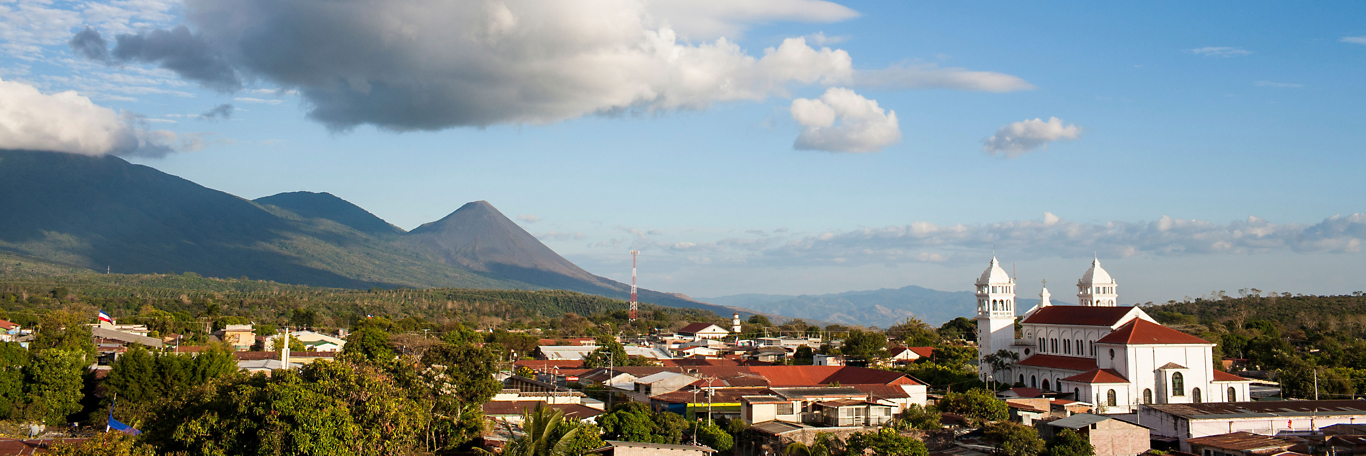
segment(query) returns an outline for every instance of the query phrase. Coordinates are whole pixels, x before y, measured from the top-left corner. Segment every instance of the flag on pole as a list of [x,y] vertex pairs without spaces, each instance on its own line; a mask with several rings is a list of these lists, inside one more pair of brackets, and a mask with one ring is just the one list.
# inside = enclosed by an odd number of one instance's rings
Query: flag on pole
[[106,313],[100,309],[98,316],[98,320],[101,322],[109,322],[110,324],[114,324],[113,319]]
[[136,436],[142,434],[139,430],[117,420],[113,416],[113,406],[117,399],[116,393],[114,397],[111,401],[109,409],[109,414],[106,426],[106,433],[113,430]]

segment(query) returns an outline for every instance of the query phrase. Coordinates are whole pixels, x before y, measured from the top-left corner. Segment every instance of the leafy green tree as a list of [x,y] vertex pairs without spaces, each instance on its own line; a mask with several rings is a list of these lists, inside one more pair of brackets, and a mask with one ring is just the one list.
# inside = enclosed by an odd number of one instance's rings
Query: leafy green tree
[[[565,420],[563,411],[552,409],[538,403],[535,409],[524,412],[522,423],[522,435],[508,442],[501,453],[510,456],[578,456],[593,448],[582,449],[582,447],[592,443],[580,439],[580,433],[591,432],[592,429],[573,425]],[[513,429],[508,425],[510,434]]]
[[988,438],[997,442],[1002,456],[1037,456],[1043,452],[1045,445],[1033,428],[1018,424],[1007,422],[999,422],[988,425],[984,432]]
[[759,326],[764,327],[769,327],[773,326],[770,320],[765,316],[756,314],[751,316],[747,321],[748,323]]
[[936,363],[947,366],[963,366],[975,359],[977,355],[977,351],[974,347],[955,345],[936,345],[931,355],[931,360]]
[[392,360],[395,356],[389,342],[389,334],[374,326],[366,325],[348,335],[346,339],[347,343],[343,346],[342,355],[353,357],[357,359],[372,362]]
[[80,443],[59,445],[53,448],[48,454],[54,456],[155,456],[155,451],[152,446],[138,442],[135,437],[119,432],[111,432],[99,434]]
[[813,444],[808,446],[800,442],[794,442],[788,445],[784,450],[785,454],[791,456],[832,456],[844,453],[844,443],[838,438],[823,432],[819,432],[813,440]]
[[725,431],[722,427],[715,423],[700,422],[694,429],[699,443],[705,445],[722,452],[728,451],[734,447],[734,440],[731,434]]
[[942,428],[941,419],[941,415],[938,410],[931,406],[923,406],[911,404],[902,415],[899,422],[904,423],[904,427],[913,429],[930,430],[936,430]]
[[909,317],[904,322],[898,323],[886,329],[886,336],[892,339],[901,341],[902,345],[915,347],[922,346],[930,346],[938,342],[940,337],[935,329],[918,318],[913,317]]
[[11,342],[0,342],[0,420],[4,420],[18,418],[26,398],[24,390],[24,382],[25,370],[30,358],[28,351],[17,343]]
[[[289,347],[292,352],[297,352],[306,351],[306,347],[300,339],[291,333],[289,336]],[[285,334],[279,334],[270,338],[272,350],[277,353],[281,352],[284,346],[282,342]]]
[[977,338],[976,334],[977,326],[976,322],[965,317],[957,317],[941,326],[937,331],[941,339],[948,340],[956,340],[960,339],[975,342]]
[[527,378],[536,379],[536,374],[534,370],[528,366],[518,366],[514,371],[515,375]]
[[640,358],[632,358],[627,355],[624,346],[611,335],[601,335],[596,338],[597,348],[584,357],[583,368],[602,368],[609,367],[609,362],[616,366],[640,366],[649,365],[648,361]]
[[871,364],[888,356],[886,335],[875,332],[856,330],[851,330],[845,339],[841,351],[847,357]]
[[995,397],[993,393],[984,389],[973,389],[966,392],[947,393],[943,399],[939,401],[936,407],[942,412],[958,414],[975,421],[1002,421],[1009,418],[1008,405]]
[[30,418],[39,419],[50,425],[64,425],[68,422],[67,417],[79,411],[83,384],[82,374],[86,365],[83,353],[50,348],[33,353],[25,377],[27,401],[30,405],[28,413]]
[[892,428],[882,428],[876,432],[860,433],[855,433],[849,436],[846,445],[846,454],[861,455],[870,450],[877,455],[924,456],[928,454],[926,445],[919,440],[901,435]]
[[[990,367],[993,375],[997,372],[1007,369],[1019,361],[1019,355],[1015,352],[1003,349],[994,353],[984,356],[982,360],[984,364]],[[1009,381],[1009,379],[1004,379],[996,378],[994,382]]]
[[1062,429],[1046,446],[1043,452],[1043,456],[1094,456],[1095,452],[1093,446],[1086,437],[1070,429]]
[[681,443],[683,431],[689,427],[688,422],[680,416],[671,412],[653,412],[641,403],[630,402],[616,406],[613,410],[599,417],[604,433],[609,439],[638,442],[672,444]]
[[814,361],[814,350],[810,347],[806,345],[801,345],[796,348],[793,359],[795,365],[812,365]]
[[54,310],[44,315],[37,329],[37,334],[30,347],[31,350],[56,349],[83,354],[88,357],[94,357],[95,349],[90,329],[83,324],[88,320],[80,314],[65,310]]

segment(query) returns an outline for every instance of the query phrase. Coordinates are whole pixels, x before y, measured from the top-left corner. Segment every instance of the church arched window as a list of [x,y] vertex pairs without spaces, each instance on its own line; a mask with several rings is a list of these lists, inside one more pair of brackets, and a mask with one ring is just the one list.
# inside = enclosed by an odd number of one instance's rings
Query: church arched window
[[1058,352],[1058,340],[1055,338],[1051,338],[1050,341],[1051,350],[1054,354]]
[[1030,380],[1030,387],[1032,388],[1036,388],[1038,387],[1037,376],[1031,375]]
[[1185,396],[1184,384],[1184,380],[1182,375],[1179,371],[1172,374],[1171,393],[1172,396]]
[[1152,390],[1147,388],[1143,389],[1142,404],[1152,404]]
[[1229,387],[1227,390],[1227,402],[1236,402],[1236,389],[1233,387]]
[[1019,382],[1022,386],[1024,383],[1024,376],[1025,375],[1021,374],[1019,376]]
[[1201,389],[1197,387],[1192,390],[1192,397],[1194,403],[1202,403],[1202,398]]
[[1049,381],[1048,379],[1044,379],[1042,385],[1042,389],[1045,390],[1049,390]]
[[1117,406],[1117,394],[1114,389],[1110,389],[1107,393],[1107,405],[1112,407]]

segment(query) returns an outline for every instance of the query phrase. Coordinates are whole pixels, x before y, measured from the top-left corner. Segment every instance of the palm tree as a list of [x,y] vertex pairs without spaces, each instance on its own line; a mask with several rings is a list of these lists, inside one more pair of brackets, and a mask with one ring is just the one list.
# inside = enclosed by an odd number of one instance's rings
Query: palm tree
[[[576,428],[564,432],[563,427],[569,426],[564,420],[564,412],[545,407],[543,403],[538,403],[534,410],[524,412],[522,426],[523,434],[507,443],[502,454],[508,456],[567,456],[569,447],[580,429]],[[511,426],[507,425],[510,432]]]
[[1019,356],[1017,353],[1003,349],[993,354],[989,354],[983,357],[982,361],[991,367],[993,378],[996,372],[1009,369],[1015,363],[1019,361]]
[[790,444],[785,448],[784,453],[789,456],[833,456],[833,454],[830,436],[824,432],[818,433],[812,445],[808,446],[800,442],[794,442]]

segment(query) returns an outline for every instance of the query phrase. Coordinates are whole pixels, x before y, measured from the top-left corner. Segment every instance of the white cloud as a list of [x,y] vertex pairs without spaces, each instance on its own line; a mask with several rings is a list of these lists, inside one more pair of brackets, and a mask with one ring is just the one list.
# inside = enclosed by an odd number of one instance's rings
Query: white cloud
[[859,70],[854,77],[854,86],[862,88],[893,89],[899,90],[933,88],[978,91],[1002,93],[1035,89],[1033,85],[1018,77],[1001,73],[982,71],[974,71],[961,68],[942,68],[934,64],[920,64],[908,66],[899,66],[878,70]]
[[794,143],[795,149],[837,152],[871,152],[880,150],[901,140],[901,134],[895,112],[882,109],[876,101],[865,98],[848,89],[842,88],[830,88],[818,99],[797,98],[791,103],[790,112],[794,120],[804,128]]
[[265,99],[246,97],[237,97],[233,100],[240,102],[259,104],[278,105],[282,103],[282,100],[270,99]]
[[585,116],[709,109],[715,103],[789,97],[791,87],[806,85],[847,86],[861,80],[872,86],[897,89],[937,87],[968,90],[1009,91],[1032,87],[1015,76],[921,65],[855,74],[849,53],[819,44],[837,41],[832,37],[788,38],[776,46],[758,51],[742,49],[733,39],[750,26],[783,21],[826,23],[855,18],[859,13],[838,4],[812,0],[691,1],[655,0],[601,0],[585,2],[398,0],[391,2],[281,2],[274,0],[196,0],[187,3],[187,28],[149,31],[120,42],[109,55],[113,61],[149,63],[168,68],[207,87],[233,91],[253,82],[301,94],[309,117],[341,132],[365,124],[392,131],[438,130],[452,127],[552,123]]
[[842,35],[832,36],[828,36],[821,32],[816,33],[803,36],[807,41],[818,46],[823,46],[829,44],[839,44],[848,41],[851,37]]
[[1287,88],[1300,88],[1304,86],[1301,84],[1293,83],[1289,83],[1266,81],[1258,81],[1253,84],[1259,87]]
[[1189,51],[1194,54],[1209,57],[1224,57],[1243,56],[1250,55],[1252,51],[1234,47],[1203,47],[1192,49]]
[[1011,123],[1002,127],[992,136],[983,140],[984,150],[992,154],[1002,154],[1008,158],[1014,158],[1025,152],[1046,146],[1049,142],[1061,140],[1075,140],[1081,135],[1081,129],[1074,124],[1064,125],[1062,120],[1056,117],[1052,117],[1046,121],[1038,118]]
[[145,127],[148,122],[175,122],[163,119],[149,119],[127,113],[117,113],[111,109],[97,105],[88,98],[73,91],[45,94],[33,86],[18,82],[0,80],[0,149],[16,149],[61,152],[88,155],[114,154],[159,157],[175,151],[189,152],[201,149],[207,144],[230,142],[230,140],[213,140],[208,133],[179,134],[165,130],[152,130]]
[[1344,43],[1359,44],[1366,45],[1366,36],[1346,36],[1348,37],[1343,37],[1339,40]]
[[540,221],[540,217],[530,214],[522,214],[517,216],[517,220],[527,223],[535,223]]

